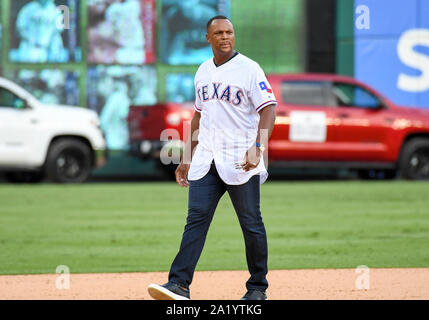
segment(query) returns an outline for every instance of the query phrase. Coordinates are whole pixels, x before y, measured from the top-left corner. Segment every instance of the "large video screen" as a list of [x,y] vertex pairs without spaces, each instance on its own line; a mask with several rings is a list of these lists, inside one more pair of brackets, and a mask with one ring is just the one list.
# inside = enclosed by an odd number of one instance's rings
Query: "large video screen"
[[194,0],[190,1],[176,0],[162,0],[162,7],[161,29],[159,39],[159,52],[162,62],[173,65],[178,65],[182,64],[187,65],[200,64],[212,56],[212,52],[210,47],[206,40],[206,24],[209,19],[219,14],[229,16],[230,12],[230,0]]
[[129,145],[128,134],[127,118],[130,105],[154,105],[157,101],[156,92],[157,80],[155,67],[151,66],[109,66],[97,65],[89,68],[87,77],[88,87],[87,91],[88,107],[99,113],[100,117],[101,127],[105,134],[108,148],[114,150],[127,150]]
[[106,0],[87,0],[89,20],[88,43],[88,63],[113,64],[136,64],[151,63],[155,62],[155,47],[154,40],[156,16],[156,11],[155,0],[128,0],[124,1]]
[[6,77],[20,85],[42,102],[48,104],[62,104],[74,106],[78,106],[80,97],[79,82],[79,73],[75,71],[55,70],[35,70],[19,69],[21,70],[7,71]]
[[78,62],[82,61],[82,50],[80,46],[79,19],[79,0],[14,0],[10,2],[10,45],[9,60],[13,62],[22,63],[55,63]]
[[195,100],[194,75],[189,73],[171,73],[166,75],[166,95],[167,101],[172,102],[181,103],[188,102],[192,102]]
[[236,35],[235,42],[237,50],[260,64],[265,73],[288,73],[303,72],[305,69],[305,24],[305,1],[301,0],[273,0],[269,1],[251,0],[246,0],[244,5],[239,1],[232,1],[232,18]]

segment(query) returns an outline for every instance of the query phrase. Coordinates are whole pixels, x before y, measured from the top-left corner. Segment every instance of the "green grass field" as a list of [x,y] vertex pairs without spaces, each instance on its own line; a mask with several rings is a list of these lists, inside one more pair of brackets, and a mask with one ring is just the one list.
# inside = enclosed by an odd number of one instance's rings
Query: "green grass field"
[[[0,274],[55,273],[57,265],[67,265],[72,273],[97,272],[122,272],[167,271],[178,249],[186,218],[187,190],[168,182],[162,183],[122,183],[70,185],[0,185]],[[366,265],[370,267],[429,267],[429,183],[396,181],[390,182],[329,181],[325,182],[268,182],[262,186],[261,208],[268,235],[270,269],[321,268],[354,268],[359,265]],[[243,236],[228,196],[226,193],[218,207],[197,270],[233,270],[246,269]]]

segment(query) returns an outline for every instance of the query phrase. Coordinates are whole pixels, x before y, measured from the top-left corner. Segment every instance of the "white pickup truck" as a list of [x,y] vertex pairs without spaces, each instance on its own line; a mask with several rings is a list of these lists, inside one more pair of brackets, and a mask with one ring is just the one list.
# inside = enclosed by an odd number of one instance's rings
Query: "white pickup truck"
[[41,182],[45,177],[54,182],[61,183],[79,183],[85,181],[89,176],[93,168],[102,166],[106,160],[106,145],[104,137],[99,125],[99,119],[96,112],[84,108],[58,105],[47,105],[42,103],[21,87],[6,79],[0,77],[0,170],[8,181],[15,182]]

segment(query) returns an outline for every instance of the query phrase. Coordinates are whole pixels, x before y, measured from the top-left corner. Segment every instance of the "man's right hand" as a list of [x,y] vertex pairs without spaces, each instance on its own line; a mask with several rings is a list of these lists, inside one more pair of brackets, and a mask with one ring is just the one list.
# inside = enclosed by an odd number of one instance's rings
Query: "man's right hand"
[[185,164],[181,162],[178,166],[175,171],[176,182],[182,187],[188,187],[189,185],[189,183],[187,179],[187,175],[190,167],[190,164]]

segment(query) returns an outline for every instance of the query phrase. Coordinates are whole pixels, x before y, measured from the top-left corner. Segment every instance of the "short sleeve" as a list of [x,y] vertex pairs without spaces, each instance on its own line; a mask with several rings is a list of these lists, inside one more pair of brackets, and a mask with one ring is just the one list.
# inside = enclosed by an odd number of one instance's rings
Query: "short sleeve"
[[197,86],[197,82],[195,81],[194,80],[195,94],[195,99],[194,108],[197,112],[201,112],[202,110],[201,95],[200,97],[201,92],[199,92],[199,90]]
[[257,63],[253,69],[253,73],[251,77],[250,92],[250,97],[254,106],[255,110],[258,112],[267,106],[272,104],[277,105],[277,102],[273,91],[263,71]]

